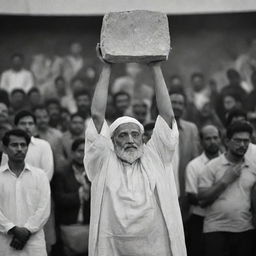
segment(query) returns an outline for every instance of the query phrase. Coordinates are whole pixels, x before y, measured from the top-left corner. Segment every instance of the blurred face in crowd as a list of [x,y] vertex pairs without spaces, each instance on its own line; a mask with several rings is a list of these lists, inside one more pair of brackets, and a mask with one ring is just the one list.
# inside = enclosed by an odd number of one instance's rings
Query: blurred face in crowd
[[82,80],[78,78],[76,79],[74,79],[71,84],[71,85],[73,92],[81,91],[85,86],[83,80]]
[[85,95],[80,95],[76,97],[76,101],[77,107],[79,112],[88,112],[90,109],[91,104],[91,100],[89,96],[90,95],[83,94]]
[[72,161],[76,164],[82,166],[83,166],[84,152],[85,145],[86,144],[82,143],[77,147],[77,149],[72,152]]
[[192,88],[193,88],[195,92],[197,92],[201,91],[204,87],[204,78],[201,76],[194,76],[191,81],[192,83]]
[[20,56],[17,55],[13,57],[12,60],[12,69],[16,71],[18,71],[22,69],[23,67],[23,58]]
[[171,87],[177,87],[175,88],[181,87],[182,89],[182,81],[180,77],[178,76],[173,76],[172,78],[171,76],[170,84],[171,82]]
[[85,129],[85,121],[82,117],[78,116],[74,116],[71,120],[70,127],[70,131],[73,135],[77,136],[81,136],[82,134],[82,137]]
[[142,135],[138,125],[137,125],[133,123],[124,123],[126,124],[121,124],[114,132],[112,139],[114,146],[115,151],[118,157],[125,162],[132,164],[135,161],[142,156],[143,152],[143,148]]
[[71,119],[71,116],[69,112],[67,111],[61,111],[62,128],[62,131],[66,131],[68,130]]
[[227,140],[227,144],[228,150],[231,154],[237,157],[243,157],[247,150],[251,139],[250,133],[246,132],[237,132],[236,134],[235,132],[231,139]]
[[60,108],[58,104],[54,103],[50,103],[47,107],[48,112],[51,119],[58,119],[60,116]]
[[9,117],[8,108],[4,103],[0,103],[0,123],[3,123],[7,122]]
[[237,106],[237,103],[234,97],[228,95],[224,97],[223,101],[224,109],[227,111],[229,111],[233,109]]
[[230,85],[239,86],[241,81],[241,79],[239,73],[235,70],[229,70],[227,73],[228,78]]
[[221,143],[221,140],[220,135],[218,130],[215,126],[211,125],[207,125],[202,128],[201,133],[202,138],[201,139],[202,146],[207,155],[216,155],[219,151]]
[[48,113],[46,109],[36,109],[36,111],[34,113],[36,117],[37,123],[37,128],[40,130],[45,130],[49,127],[49,123],[50,119]]
[[175,117],[177,120],[180,119],[183,114],[185,106],[185,99],[183,95],[182,94],[178,94],[174,93],[176,94],[171,94],[170,97],[174,113]]
[[201,116],[206,118],[211,116],[212,114],[213,109],[212,105],[208,102],[209,103],[205,103],[200,111]]
[[12,129],[12,125],[9,123],[4,123],[0,124],[0,139],[1,141],[6,132],[11,130]]
[[71,44],[70,50],[72,54],[72,55],[77,56],[79,56],[80,55],[82,51],[82,47],[80,43],[76,42],[75,42]]
[[9,160],[16,163],[23,162],[26,156],[27,150],[28,150],[28,146],[26,141],[25,138],[12,135],[11,135],[9,139],[9,145],[4,147],[5,152],[8,156]]
[[18,128],[28,133],[29,136],[33,136],[34,135],[36,131],[36,127],[33,117],[29,116],[24,116],[26,117],[21,118],[18,123],[17,125],[17,129]]
[[136,104],[134,104],[132,110],[133,108],[133,114],[135,119],[136,119],[143,124],[144,123],[145,123],[147,115],[147,105],[145,103],[141,102],[140,102]]
[[24,94],[21,92],[16,92],[12,94],[11,97],[11,104],[14,109],[16,109],[23,108],[25,103],[25,94]]
[[65,95],[66,91],[66,87],[65,80],[62,78],[60,78],[56,80],[55,83],[55,87],[58,95]]
[[39,92],[35,91],[31,93],[30,92],[29,99],[29,100],[32,106],[36,106],[40,104],[41,104],[41,96]]
[[128,108],[130,105],[130,99],[128,95],[124,94],[122,94],[118,95],[115,99],[115,107],[116,111],[120,113],[124,113]]

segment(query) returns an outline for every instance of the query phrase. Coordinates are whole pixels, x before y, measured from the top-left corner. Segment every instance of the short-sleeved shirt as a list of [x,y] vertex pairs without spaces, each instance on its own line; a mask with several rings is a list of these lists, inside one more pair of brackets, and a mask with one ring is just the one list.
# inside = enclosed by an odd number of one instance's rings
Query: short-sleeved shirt
[[[186,188],[186,193],[189,193],[198,194],[198,189],[200,176],[205,167],[205,165],[211,160],[204,154],[206,153],[202,153],[202,154],[191,161],[188,164],[186,168],[186,182],[185,180]],[[205,209],[199,206],[194,206],[194,204],[191,208],[192,213],[200,216],[204,216],[205,214]]]
[[113,145],[109,136],[109,129],[105,121],[100,135],[98,134],[93,124],[89,124],[87,130],[87,142],[85,146],[91,148],[86,151],[86,169],[89,178],[92,182],[103,168],[107,168],[108,171],[104,186],[103,198],[100,213],[99,228],[97,238],[97,251],[96,255],[105,256],[111,255],[115,256],[128,255],[134,255],[138,256],[147,255],[152,255],[167,256],[172,255],[169,237],[165,221],[160,206],[156,189],[156,180],[153,173],[162,170],[171,163],[173,152],[178,139],[178,130],[175,121],[171,130],[162,117],[158,117],[154,131],[151,140],[144,146],[144,152],[141,158],[137,160],[131,165],[123,163],[117,156],[113,149]]
[[[256,181],[256,166],[245,158],[242,168],[240,176],[224,190],[220,196],[209,206],[206,209],[206,214],[204,222],[204,233],[221,231],[226,232],[242,232],[253,229],[253,226],[251,221],[252,217],[250,210],[251,205],[250,202],[250,195],[252,187]],[[225,172],[232,164],[227,159],[224,154],[223,154],[208,163],[202,173],[199,183],[199,188],[209,188],[221,179]]]

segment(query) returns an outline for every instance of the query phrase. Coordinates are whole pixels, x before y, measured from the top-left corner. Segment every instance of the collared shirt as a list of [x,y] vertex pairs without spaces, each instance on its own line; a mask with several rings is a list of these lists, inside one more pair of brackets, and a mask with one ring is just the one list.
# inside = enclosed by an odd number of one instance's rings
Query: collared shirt
[[[211,160],[205,155],[204,151],[202,154],[194,159],[190,162],[188,164],[186,168],[186,193],[189,193],[198,194],[199,179],[201,174],[205,167],[205,165]],[[191,206],[191,211],[192,213],[200,216],[204,216],[205,214],[205,209],[204,209],[199,206],[193,206],[195,205]]]
[[[250,195],[252,187],[256,181],[256,166],[245,158],[244,164],[243,164],[240,176],[224,190],[220,196],[209,206],[206,209],[206,214],[204,222],[204,233],[221,231],[226,232],[243,232],[254,228],[251,221],[252,217],[250,210],[251,204]],[[202,172],[199,183],[199,188],[209,188],[221,179],[225,172],[232,164],[227,159],[223,153],[222,155],[210,161]]]
[[[167,124],[160,115],[157,119],[155,127],[151,138],[144,147],[144,152],[141,158],[131,165],[124,164],[117,156],[113,149],[113,145],[109,134],[109,128],[105,120],[100,135],[91,120],[86,131],[85,156],[85,166],[88,176],[92,183],[91,197],[92,203],[92,209],[90,226],[89,253],[90,256],[109,255],[121,256],[122,255],[162,255],[185,256],[186,252],[183,229],[177,194],[175,186],[174,178],[171,167],[172,158],[178,139],[178,131],[176,122],[173,123],[172,130]],[[128,238],[127,243],[123,242]]]
[[[49,182],[46,175],[43,170],[31,166],[26,164],[24,169],[18,177],[12,172],[7,164],[0,167],[0,256],[13,256],[17,255],[28,256],[46,256],[45,242],[43,228],[50,214],[50,189]],[[25,247],[21,252],[13,249],[9,245],[12,239],[12,235],[7,235],[8,230],[9,230],[15,226],[19,226],[27,228],[32,234]]]
[[[31,165],[41,169],[44,170],[47,175],[48,179],[51,180],[53,175],[54,167],[53,155],[52,150],[50,145],[47,141],[33,137],[31,137],[31,141],[28,148],[27,154],[25,160],[25,162]],[[5,153],[3,156],[1,165],[5,165],[8,161],[8,157]]]
[[32,74],[30,71],[23,69],[17,72],[11,69],[3,72],[1,79],[0,87],[5,90],[9,93],[10,93],[15,89],[21,89],[25,91],[26,93],[33,87],[34,83]]

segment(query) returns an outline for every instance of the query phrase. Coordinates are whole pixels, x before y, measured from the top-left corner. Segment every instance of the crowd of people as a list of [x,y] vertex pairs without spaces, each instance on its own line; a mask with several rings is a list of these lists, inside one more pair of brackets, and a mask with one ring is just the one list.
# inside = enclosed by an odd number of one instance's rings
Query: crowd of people
[[[86,131],[90,126],[92,99],[97,80],[103,79],[98,73],[99,67],[86,67],[81,44],[76,42],[71,45],[70,54],[46,64],[37,65],[33,63],[30,70],[24,68],[24,56],[20,53],[16,53],[11,56],[11,68],[1,73],[0,88],[0,138],[2,142],[0,150],[0,255],[17,255],[16,251],[25,251],[26,255],[59,255],[72,256],[87,255],[91,206],[91,177],[88,177],[84,166]],[[214,79],[207,81],[203,73],[197,72],[191,74],[190,85],[185,85],[181,76],[177,74],[165,79],[179,134],[179,138],[172,156],[170,171],[174,174],[175,188],[179,201],[188,256],[245,256],[256,255],[254,227],[256,215],[256,193],[253,188],[256,181],[256,94],[256,40],[253,40],[247,57],[239,58],[236,67],[225,70],[228,84],[218,85]],[[143,125],[143,142],[149,145],[154,129],[159,129],[159,101],[152,86],[141,81],[141,65],[136,63],[127,63],[125,70],[125,75],[114,80],[107,95],[105,117],[109,125],[123,115],[133,117]],[[92,158],[97,154],[100,159],[105,153],[94,151]],[[166,136],[166,141],[173,139]],[[45,254],[41,254],[45,247]]]

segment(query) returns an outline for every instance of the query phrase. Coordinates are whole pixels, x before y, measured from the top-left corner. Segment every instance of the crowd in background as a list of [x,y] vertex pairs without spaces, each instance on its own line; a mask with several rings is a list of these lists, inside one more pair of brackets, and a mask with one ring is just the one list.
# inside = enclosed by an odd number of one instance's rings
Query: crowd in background
[[[30,135],[31,139],[26,159],[29,163],[44,170],[51,184],[52,204],[50,217],[44,228],[48,255],[85,255],[87,243],[88,235],[88,229],[79,229],[89,225],[90,213],[90,184],[83,167],[85,131],[90,115],[91,100],[94,88],[98,78],[99,66],[86,66],[81,43],[73,42],[70,48],[70,53],[61,58],[57,58],[48,63],[40,54],[29,70],[24,67],[24,56],[20,53],[14,53],[10,59],[10,68],[2,72],[0,84],[0,139],[8,131],[14,128],[22,129]],[[250,48],[247,53],[239,57],[234,68],[225,70],[228,84],[217,85],[215,80],[205,78],[203,73],[197,72],[191,74],[190,83],[185,85],[181,76],[174,74],[170,77],[165,77],[179,130],[179,142],[173,161],[173,168],[185,230],[188,255],[206,255],[203,246],[203,228],[206,211],[198,199],[199,183],[201,172],[209,161],[220,156],[224,152],[229,149],[225,137],[227,127],[235,121],[248,121],[253,128],[246,156],[252,164],[252,171],[256,177],[256,142],[256,40],[253,40]],[[157,115],[155,100],[151,86],[141,81],[140,77],[142,70],[140,64],[134,63],[128,63],[125,68],[124,76],[116,78],[111,85],[106,113],[106,119],[110,123],[120,116],[127,115],[134,117],[143,124],[145,129],[144,138],[146,144],[152,133]],[[8,161],[6,154],[1,149],[1,166]],[[74,247],[74,241],[70,241],[69,233],[75,233],[77,242]],[[212,238],[212,248],[218,238]]]

